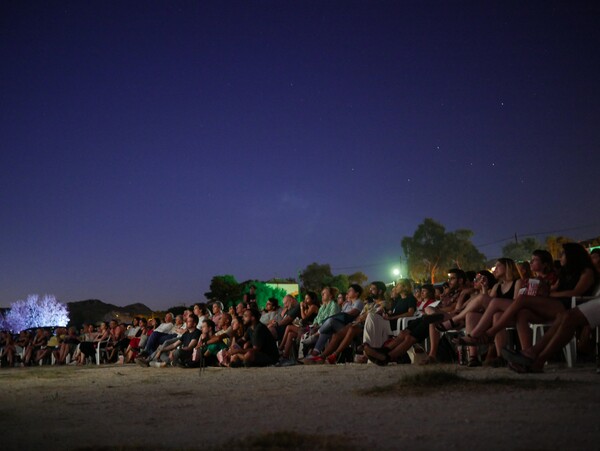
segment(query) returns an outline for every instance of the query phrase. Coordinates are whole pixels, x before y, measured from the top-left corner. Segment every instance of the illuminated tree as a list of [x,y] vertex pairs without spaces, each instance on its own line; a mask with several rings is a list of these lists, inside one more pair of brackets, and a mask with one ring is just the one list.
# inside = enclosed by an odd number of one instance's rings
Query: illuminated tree
[[69,318],[67,306],[57,301],[53,295],[44,295],[41,299],[39,295],[29,295],[26,300],[19,300],[11,304],[10,308],[4,316],[3,320],[5,328],[13,332],[19,332],[26,329],[38,327],[57,326],[66,326],[69,321]]
[[472,231],[465,229],[460,229],[453,232],[447,232],[444,226],[431,218],[427,218],[420,224],[412,237],[404,237],[401,243],[404,253],[407,257],[408,264],[412,278],[416,280],[428,280],[433,283],[443,278],[448,269],[455,267],[465,270],[478,270],[484,267],[485,258],[471,242]]

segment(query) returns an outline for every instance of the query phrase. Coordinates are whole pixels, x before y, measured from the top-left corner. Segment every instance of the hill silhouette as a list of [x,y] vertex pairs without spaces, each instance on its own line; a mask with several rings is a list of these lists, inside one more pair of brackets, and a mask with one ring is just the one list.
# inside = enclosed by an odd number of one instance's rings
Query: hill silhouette
[[141,303],[136,303],[122,307],[111,304],[95,299],[67,303],[70,321],[69,326],[81,327],[83,323],[97,323],[101,321],[108,321],[111,319],[115,319],[120,322],[124,322],[129,323],[134,316],[148,316],[152,314],[152,309]]

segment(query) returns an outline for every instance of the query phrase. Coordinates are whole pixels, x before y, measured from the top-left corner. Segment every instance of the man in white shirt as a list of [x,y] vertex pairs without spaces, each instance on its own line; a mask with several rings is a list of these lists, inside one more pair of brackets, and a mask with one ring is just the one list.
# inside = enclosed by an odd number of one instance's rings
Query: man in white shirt
[[149,337],[143,352],[139,354],[142,357],[146,357],[153,353],[158,347],[158,346],[169,338],[168,335],[172,334],[172,332],[175,326],[173,322],[173,314],[169,312],[165,315],[164,322],[159,325],[152,333]]

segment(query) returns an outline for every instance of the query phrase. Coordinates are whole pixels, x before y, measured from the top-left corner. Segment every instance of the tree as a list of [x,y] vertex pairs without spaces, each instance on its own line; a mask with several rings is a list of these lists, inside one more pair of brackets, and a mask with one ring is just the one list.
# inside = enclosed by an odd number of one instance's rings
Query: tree
[[240,301],[242,297],[242,287],[236,280],[234,276],[230,275],[224,275],[222,276],[214,276],[211,281],[210,287],[210,291],[204,294],[206,298],[210,300],[215,299],[220,301],[227,307]]
[[[300,278],[304,292],[311,291],[319,292],[325,286],[331,283],[333,276],[330,265],[328,264],[319,264],[315,262],[308,265],[300,274]],[[344,290],[347,288],[347,285]]]
[[412,237],[403,237],[401,244],[408,263],[409,271],[414,280],[428,280],[433,283],[443,277],[447,270],[454,266],[463,269],[481,269],[485,262],[485,256],[477,250],[470,240],[474,232],[467,229],[460,229],[454,232],[447,232],[442,224],[430,218],[426,218],[422,224],[420,224]]
[[528,261],[530,258],[534,250],[541,249],[544,247],[537,239],[533,238],[525,238],[518,242],[511,242],[502,247],[502,257],[509,258],[515,261]]
[[567,237],[561,236],[547,236],[546,239],[546,246],[548,250],[552,255],[555,260],[560,259],[560,255],[562,251],[562,244],[575,241],[572,239]]
[[368,276],[362,272],[359,271],[354,273],[347,276],[349,283],[354,283],[358,284],[362,286],[363,284],[367,282],[368,278]]
[[41,297],[37,295],[29,295],[26,300],[19,300],[11,304],[10,308],[3,318],[3,327],[13,332],[19,332],[26,329],[39,327],[56,326],[65,326],[69,323],[69,318],[67,306],[61,303],[52,295],[45,295]]
[[349,281],[349,277],[343,274],[339,274],[339,275],[334,276],[323,286],[329,286],[337,288],[340,292],[346,292],[351,282]]

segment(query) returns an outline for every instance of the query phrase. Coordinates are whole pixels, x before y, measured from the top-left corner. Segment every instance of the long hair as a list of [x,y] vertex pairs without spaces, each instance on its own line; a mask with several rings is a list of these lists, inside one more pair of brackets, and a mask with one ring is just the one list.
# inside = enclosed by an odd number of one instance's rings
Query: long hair
[[584,271],[589,268],[594,272],[594,283],[597,283],[598,279],[598,274],[594,266],[590,256],[586,249],[578,243],[564,243],[562,245],[564,254],[566,261],[559,273],[559,287],[564,290],[567,289],[571,289],[575,287]]
[[499,258],[497,261],[505,266],[506,269],[505,274],[505,281],[512,281],[516,280],[521,279],[521,274],[519,268],[513,260],[509,258]]

